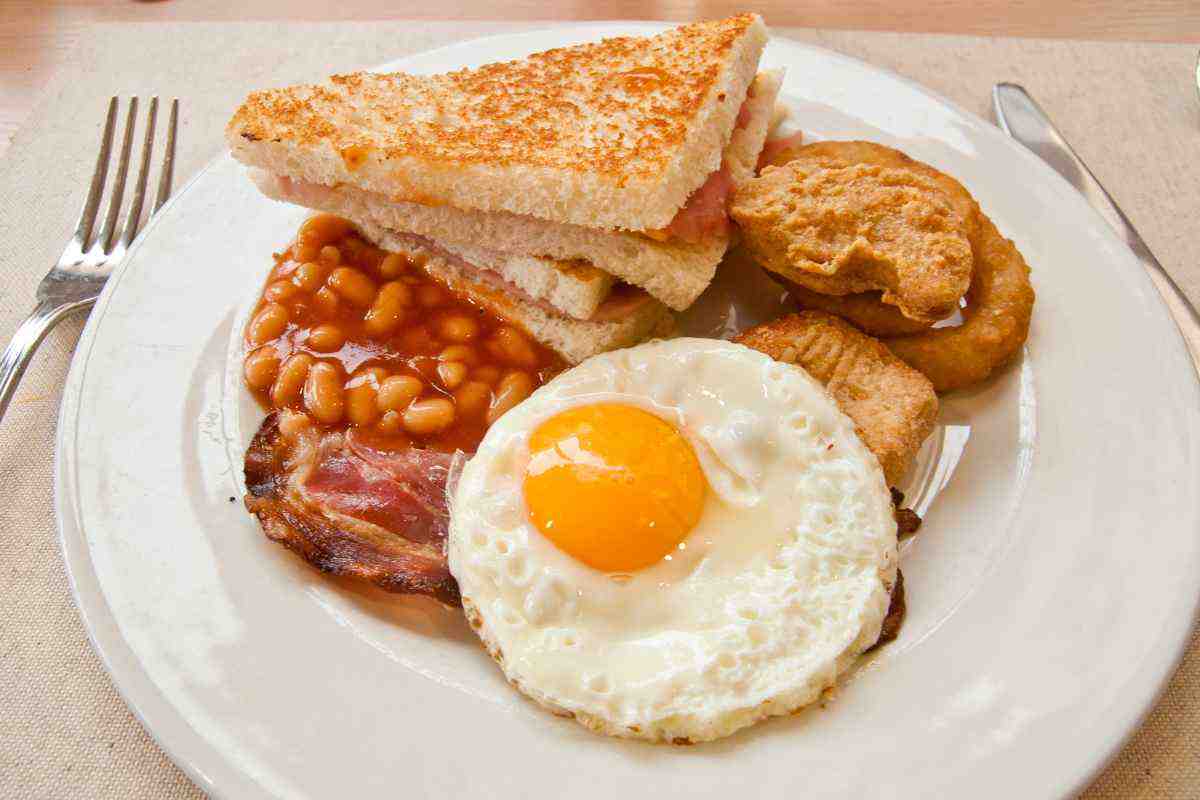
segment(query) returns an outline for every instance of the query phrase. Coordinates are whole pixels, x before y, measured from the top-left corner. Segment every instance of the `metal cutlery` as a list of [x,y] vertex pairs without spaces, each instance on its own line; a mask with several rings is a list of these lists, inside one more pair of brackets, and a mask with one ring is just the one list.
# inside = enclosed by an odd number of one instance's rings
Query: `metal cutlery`
[[[112,271],[122,260],[138,230],[149,176],[159,98],[151,98],[146,119],[139,165],[133,195],[120,230],[117,234],[137,118],[138,97],[129,100],[115,174],[108,192],[107,209],[96,230],[97,215],[103,201],[118,112],[118,97],[113,97],[109,102],[99,151],[89,190],[75,229],[56,265],[48,272],[38,286],[34,311],[18,328],[12,340],[0,356],[0,420],[4,416],[18,384],[36,349],[55,325],[71,313],[92,307]],[[151,216],[159,211],[171,193],[178,118],[179,100],[171,100],[164,154]]]
[[1198,372],[1200,374],[1200,315],[1150,250],[1148,246],[1115,201],[1066,141],[1041,108],[1022,86],[1011,83],[997,83],[993,89],[993,106],[1000,127],[1010,136],[1030,149],[1076,188],[1112,227],[1143,265],[1166,303],[1184,338]]

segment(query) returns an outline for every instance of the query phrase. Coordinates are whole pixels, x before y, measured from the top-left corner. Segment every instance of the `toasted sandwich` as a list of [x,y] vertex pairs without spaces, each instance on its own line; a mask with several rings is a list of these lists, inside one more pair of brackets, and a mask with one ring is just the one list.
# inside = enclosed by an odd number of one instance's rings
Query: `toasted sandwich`
[[665,332],[673,310],[685,310],[709,284],[733,234],[725,206],[730,190],[751,177],[775,112],[782,74],[756,71],[767,33],[760,17],[748,13],[724,20],[687,25],[650,38],[621,38],[547,51],[524,59],[434,76],[362,73],[333,77],[329,83],[252,93],[226,128],[231,149],[267,196],[349,218],[380,245],[423,260],[427,270],[517,322],[571,361]]

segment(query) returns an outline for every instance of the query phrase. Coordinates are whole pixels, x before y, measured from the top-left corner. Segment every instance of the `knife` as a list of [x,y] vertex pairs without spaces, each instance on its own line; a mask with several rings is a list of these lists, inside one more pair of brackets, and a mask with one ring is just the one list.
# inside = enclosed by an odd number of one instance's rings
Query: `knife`
[[1121,209],[1067,142],[1033,98],[1020,85],[1002,82],[995,85],[992,92],[995,115],[1001,128],[1010,136],[1035,153],[1079,191],[1090,204],[1109,224],[1143,265],[1166,304],[1188,347],[1195,367],[1200,375],[1200,315],[1157,259]]

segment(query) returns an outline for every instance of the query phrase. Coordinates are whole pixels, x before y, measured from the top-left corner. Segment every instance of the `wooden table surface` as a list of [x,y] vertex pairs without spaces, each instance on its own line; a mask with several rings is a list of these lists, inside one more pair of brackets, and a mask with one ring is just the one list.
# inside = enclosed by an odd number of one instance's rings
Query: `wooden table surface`
[[0,156],[7,148],[12,135],[28,115],[38,91],[59,64],[65,60],[92,23],[122,21],[404,19],[643,19],[686,20],[721,17],[749,8],[761,12],[770,24],[826,28],[1062,38],[1200,42],[1200,0],[891,0],[863,0],[847,3],[836,0],[561,0],[556,4],[538,0],[445,0],[435,3],[406,0],[352,0],[335,4],[319,0],[161,0],[152,3],[129,0],[0,0]]

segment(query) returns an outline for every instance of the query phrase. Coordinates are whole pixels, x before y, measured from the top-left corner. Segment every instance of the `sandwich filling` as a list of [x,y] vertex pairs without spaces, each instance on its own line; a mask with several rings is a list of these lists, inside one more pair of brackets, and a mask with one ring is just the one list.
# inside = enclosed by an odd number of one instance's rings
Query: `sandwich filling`
[[[657,241],[669,241],[676,240],[694,243],[713,237],[728,235],[731,223],[727,209],[728,199],[736,185],[726,156],[722,163],[688,199],[666,228],[659,230],[646,230],[643,234]],[[730,147],[742,136],[757,139],[760,134],[764,139],[779,88],[779,73],[763,73],[749,86],[746,97],[739,110]],[[756,103],[756,89],[759,97]]]
[[263,192],[273,198],[344,216],[366,225],[417,236],[466,263],[490,283],[503,280],[507,292],[552,307],[556,313],[586,322],[613,319],[645,302],[644,292],[678,311],[688,307],[707,285],[728,244],[730,225],[725,203],[732,190],[752,176],[772,119],[781,82],[780,72],[763,72],[751,83],[720,165],[690,197],[666,229],[637,231],[604,230],[503,212],[485,212],[410,203],[347,185],[326,185],[257,170],[251,172]]
[[691,243],[698,243],[710,238],[728,235],[730,220],[726,207],[733,185],[727,166],[723,163],[721,167],[712,173],[701,187],[695,191],[665,229],[643,231],[645,235],[657,241],[683,241]]
[[[546,299],[536,297],[513,282],[505,279],[498,271],[472,262],[440,245],[435,240],[410,234],[397,234],[395,240],[437,255],[456,267],[471,281],[483,284],[541,308],[549,313],[559,315],[563,313]],[[654,302],[648,293],[641,289],[622,282],[617,282],[609,287],[605,296],[596,308],[584,321],[595,322],[608,322],[620,320],[634,313],[648,303]],[[571,265],[556,264],[557,269],[571,270]],[[585,264],[579,267],[585,270],[595,269]]]

